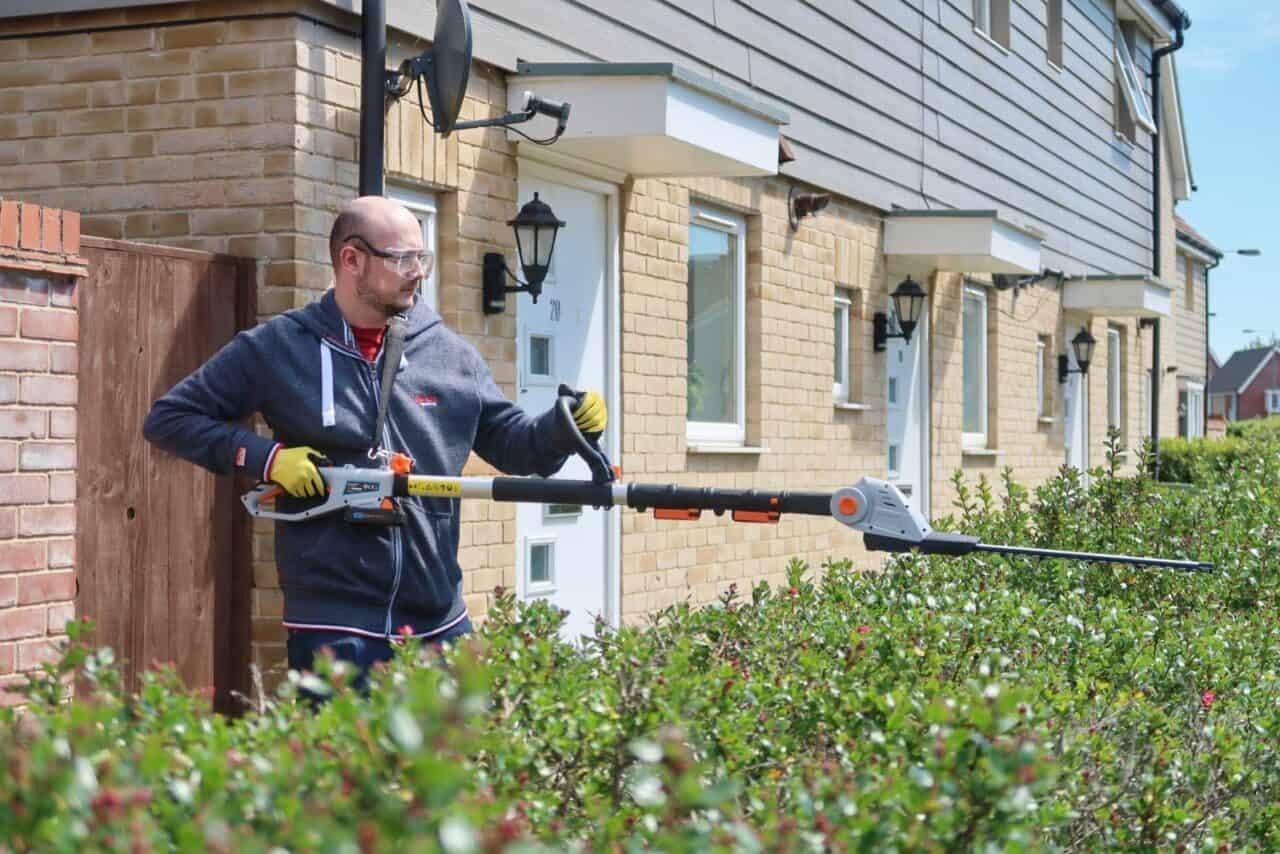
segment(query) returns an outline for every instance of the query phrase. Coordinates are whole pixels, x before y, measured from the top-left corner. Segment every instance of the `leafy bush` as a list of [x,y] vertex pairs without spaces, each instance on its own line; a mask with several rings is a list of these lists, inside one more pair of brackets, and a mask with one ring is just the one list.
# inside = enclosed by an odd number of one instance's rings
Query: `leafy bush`
[[1244,438],[1228,436],[1224,438],[1168,438],[1160,440],[1160,480],[1164,482],[1201,484],[1210,482],[1226,476],[1227,472],[1237,466],[1240,460],[1250,449],[1250,442]]
[[1245,439],[1271,441],[1280,440],[1280,416],[1271,416],[1264,418],[1258,418],[1229,422],[1227,426],[1227,436]]
[[[1193,491],[1165,491],[1148,479],[1118,477],[1114,456],[1084,484],[1073,469],[1030,492],[1005,475],[1001,497],[989,481],[960,483],[956,515],[944,525],[996,542],[1194,557],[1217,562],[1214,576],[986,555],[959,558],[899,556],[881,572],[856,572],[848,561],[830,561],[820,573],[793,561],[785,588],[730,589],[714,608],[668,607],[641,626],[598,631],[578,649],[558,640],[564,616],[543,603],[525,604],[501,593],[482,632],[448,651],[441,667],[420,666],[432,653],[406,645],[364,698],[349,692],[343,668],[321,661],[318,675],[292,675],[277,698],[259,697],[242,719],[212,717],[168,675],[151,675],[138,696],[123,696],[108,652],[77,649],[33,681],[30,711],[0,719],[0,839],[15,851],[93,849],[430,851],[610,849],[703,850],[1175,850],[1280,849],[1280,588],[1279,459],[1273,446],[1252,446],[1221,479]],[[333,691],[332,701],[312,715],[291,703],[299,685]],[[85,682],[79,701],[62,703],[64,680],[75,671]]]

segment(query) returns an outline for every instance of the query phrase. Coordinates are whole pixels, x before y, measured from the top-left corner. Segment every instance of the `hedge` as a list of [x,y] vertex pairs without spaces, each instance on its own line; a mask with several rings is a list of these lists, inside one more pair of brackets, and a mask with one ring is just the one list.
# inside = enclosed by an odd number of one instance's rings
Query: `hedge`
[[[1146,477],[1122,478],[1112,463],[1091,473],[1088,490],[1073,469],[1029,492],[1013,481],[962,483],[951,527],[990,541],[1193,557],[1217,562],[1213,576],[1024,558],[900,556],[875,573],[836,558],[817,568],[792,560],[785,587],[730,588],[713,607],[672,606],[634,627],[599,630],[578,648],[559,640],[563,613],[501,593],[483,630],[442,657],[406,643],[364,697],[347,690],[345,669],[322,659],[318,674],[291,674],[275,696],[256,696],[242,718],[217,717],[166,673],[150,674],[136,697],[123,694],[110,652],[77,645],[31,680],[29,710],[0,719],[0,847],[15,850],[413,851],[664,850],[1280,850],[1280,597],[1277,582],[1280,465],[1275,446],[1261,442],[1200,490],[1162,490]],[[315,714],[292,700],[301,685],[333,694]],[[65,680],[83,679],[79,699],[65,703]]]

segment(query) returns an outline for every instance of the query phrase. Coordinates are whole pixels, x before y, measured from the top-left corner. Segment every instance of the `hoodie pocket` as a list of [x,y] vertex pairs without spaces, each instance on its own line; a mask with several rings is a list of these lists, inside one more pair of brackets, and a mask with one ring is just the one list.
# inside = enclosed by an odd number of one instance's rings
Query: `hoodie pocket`
[[308,591],[312,595],[332,600],[339,609],[342,603],[358,602],[373,605],[383,605],[389,596],[394,576],[392,540],[389,529],[371,526],[354,525],[345,521],[340,512],[304,522],[278,524],[276,533],[277,559],[283,587]]
[[435,614],[450,607],[456,595],[461,573],[457,557],[457,536],[455,516],[448,510],[423,507],[421,502],[406,501],[401,504],[406,509],[407,523],[404,530],[405,544],[400,588],[397,597],[397,606],[425,614]]

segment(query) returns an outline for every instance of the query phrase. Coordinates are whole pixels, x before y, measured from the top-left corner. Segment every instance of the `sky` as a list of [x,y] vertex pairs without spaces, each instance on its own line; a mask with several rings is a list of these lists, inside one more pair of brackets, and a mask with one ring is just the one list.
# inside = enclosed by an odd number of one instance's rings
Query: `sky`
[[1198,190],[1178,206],[1178,214],[1221,250],[1260,249],[1260,258],[1227,254],[1210,276],[1210,343],[1220,362],[1255,336],[1242,330],[1258,329],[1263,337],[1280,336],[1280,4],[1274,0],[1178,0],[1191,19],[1184,47],[1175,55],[1193,176]]

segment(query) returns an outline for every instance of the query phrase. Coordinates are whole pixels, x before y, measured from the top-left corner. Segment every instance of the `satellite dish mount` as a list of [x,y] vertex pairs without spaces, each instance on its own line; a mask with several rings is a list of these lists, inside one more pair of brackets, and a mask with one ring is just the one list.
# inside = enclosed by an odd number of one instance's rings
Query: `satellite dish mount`
[[[556,133],[544,139],[528,139],[539,144],[550,145],[565,132],[570,111],[570,104],[547,99],[525,92],[525,109],[496,117],[462,122],[457,121],[465,95],[472,57],[472,34],[467,0],[438,0],[436,29],[432,46],[417,56],[405,60],[396,71],[386,71],[386,90],[389,101],[404,97],[416,83],[418,88],[419,104],[424,118],[437,133],[447,137],[452,131],[495,126],[507,127],[529,121],[540,114],[557,119]],[[424,78],[426,82],[426,99],[421,98]],[[430,118],[425,112],[428,102],[431,110]]]
[[360,193],[381,195],[383,191],[383,150],[385,134],[385,109],[392,102],[407,95],[416,83],[420,110],[424,119],[436,133],[446,137],[454,131],[486,127],[508,127],[528,121],[539,115],[555,118],[557,123],[554,134],[540,140],[515,130],[535,144],[549,145],[558,140],[566,129],[571,105],[526,93],[524,110],[492,118],[458,122],[470,72],[473,45],[470,13],[467,0],[436,0],[437,14],[432,46],[417,56],[407,59],[395,70],[386,69],[386,33],[385,0],[364,0],[362,10],[362,64]]

